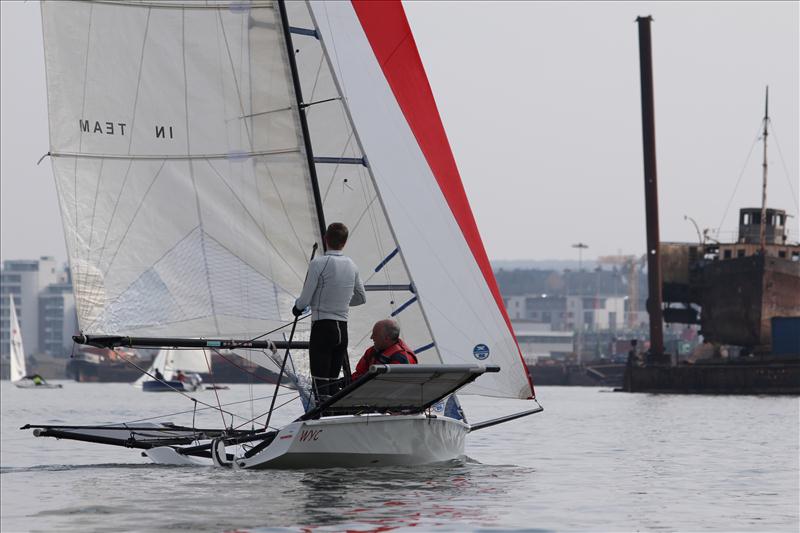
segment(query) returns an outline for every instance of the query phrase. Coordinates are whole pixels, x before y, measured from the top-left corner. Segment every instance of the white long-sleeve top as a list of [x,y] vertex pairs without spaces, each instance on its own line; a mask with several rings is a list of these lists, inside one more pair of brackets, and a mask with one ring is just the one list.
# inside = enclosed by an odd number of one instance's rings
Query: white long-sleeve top
[[343,255],[341,251],[332,250],[326,252],[324,256],[312,260],[309,265],[308,274],[301,293],[295,304],[296,308],[302,310],[310,305],[312,313],[312,321],[328,319],[342,321],[347,321],[350,306],[356,306],[366,303],[366,293],[356,265],[349,257]]

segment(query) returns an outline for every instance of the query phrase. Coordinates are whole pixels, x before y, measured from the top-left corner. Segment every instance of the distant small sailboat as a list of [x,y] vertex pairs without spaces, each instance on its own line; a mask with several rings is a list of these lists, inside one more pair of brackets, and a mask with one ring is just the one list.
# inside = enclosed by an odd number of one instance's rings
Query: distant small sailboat
[[140,377],[133,385],[141,387],[144,392],[194,392],[202,386],[202,379],[199,373],[206,371],[211,367],[207,358],[207,354],[201,350],[188,350],[162,349],[158,353],[147,372]]
[[42,377],[37,374],[30,376],[27,375],[26,364],[20,326],[18,320],[13,295],[10,295],[9,316],[10,314],[10,379],[15,386],[19,388],[38,388],[49,389],[62,388],[62,384],[49,384]]

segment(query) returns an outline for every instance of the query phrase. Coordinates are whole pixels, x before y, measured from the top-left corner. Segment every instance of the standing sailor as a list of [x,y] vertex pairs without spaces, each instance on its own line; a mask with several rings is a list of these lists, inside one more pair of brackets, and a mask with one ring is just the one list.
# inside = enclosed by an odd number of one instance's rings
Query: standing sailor
[[332,395],[335,391],[330,383],[338,377],[347,353],[348,338],[347,325],[349,307],[364,304],[366,300],[365,290],[355,263],[341,252],[348,238],[348,229],[343,223],[332,223],[327,228],[324,238],[327,249],[325,255],[311,261],[301,295],[296,301],[293,310],[294,315],[298,316],[309,306],[311,307],[310,368],[317,396]]

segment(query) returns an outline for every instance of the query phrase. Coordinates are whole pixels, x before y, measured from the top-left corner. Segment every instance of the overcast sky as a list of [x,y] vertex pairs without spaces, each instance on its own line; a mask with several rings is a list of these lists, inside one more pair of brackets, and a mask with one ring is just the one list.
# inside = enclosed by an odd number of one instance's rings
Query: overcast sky
[[[661,239],[665,241],[697,241],[697,233],[687,214],[703,228],[721,229],[724,241],[734,236],[738,208],[760,205],[762,148],[759,139],[766,84],[770,86],[769,206],[789,211],[791,240],[798,240],[798,184],[800,29],[798,2],[406,2],[406,11],[490,259],[578,258],[571,245],[581,241],[589,245],[583,259],[612,254],[643,254],[645,247],[644,204],[637,15],[653,15],[652,27]],[[50,255],[67,259],[49,159],[35,165],[48,148],[48,139],[41,25],[38,2],[0,2],[2,24],[0,226],[0,259],[17,259]]]

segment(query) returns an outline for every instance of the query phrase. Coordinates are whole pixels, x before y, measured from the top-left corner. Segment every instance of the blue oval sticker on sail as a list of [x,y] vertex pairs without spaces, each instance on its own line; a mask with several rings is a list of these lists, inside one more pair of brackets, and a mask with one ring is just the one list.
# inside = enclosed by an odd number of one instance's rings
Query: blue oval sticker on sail
[[484,360],[488,358],[490,354],[490,351],[488,346],[484,344],[479,344],[474,347],[473,352],[474,357],[479,360]]

